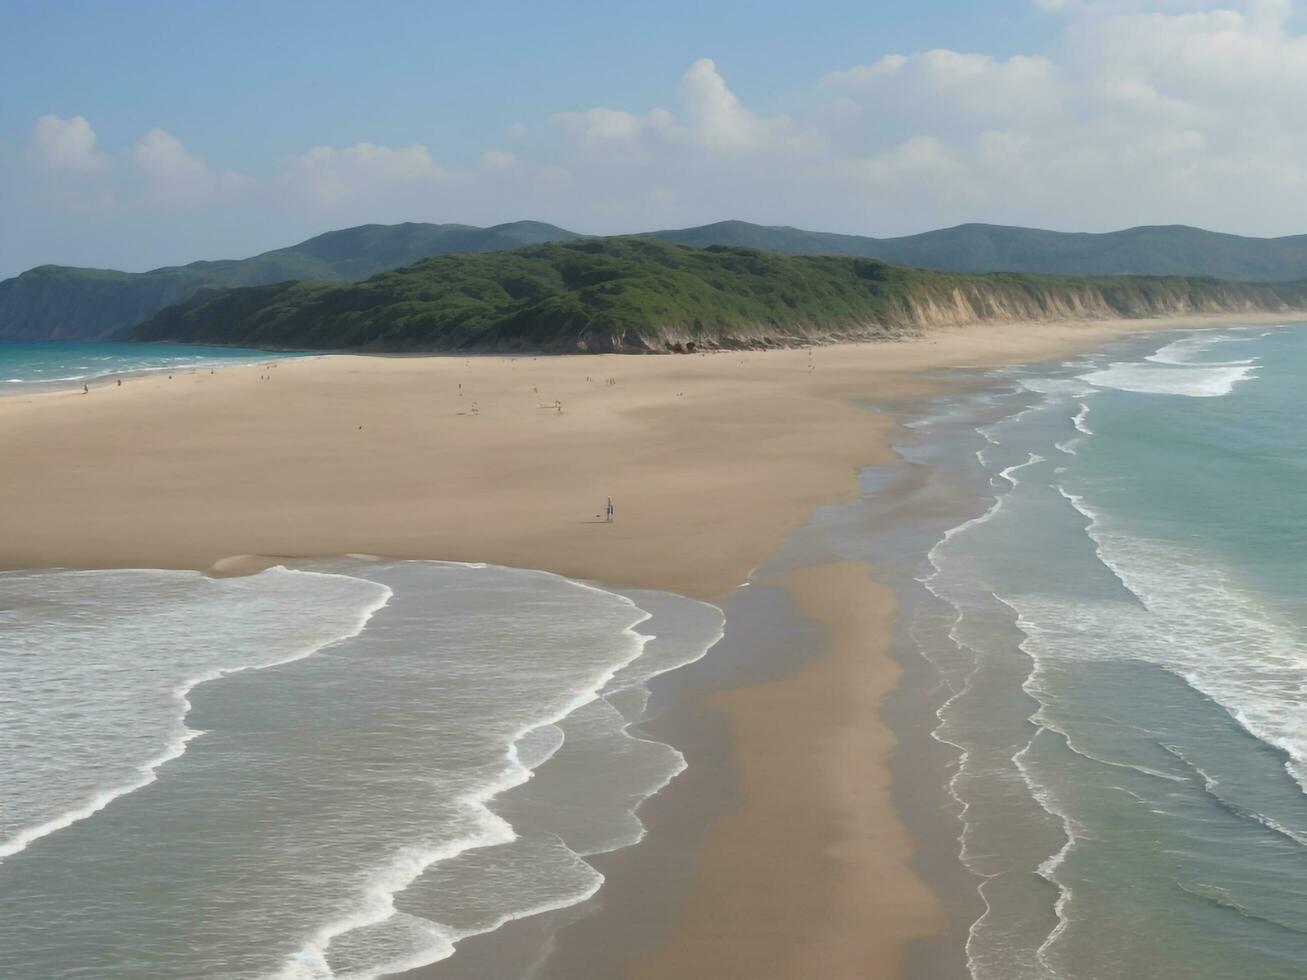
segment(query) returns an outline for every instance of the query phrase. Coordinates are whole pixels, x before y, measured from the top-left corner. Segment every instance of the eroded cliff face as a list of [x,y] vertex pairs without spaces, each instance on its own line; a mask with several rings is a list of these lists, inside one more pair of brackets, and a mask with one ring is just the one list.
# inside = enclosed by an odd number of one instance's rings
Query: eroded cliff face
[[[572,350],[589,353],[636,352],[691,352],[716,349],[760,349],[818,343],[856,342],[919,335],[941,327],[957,328],[988,323],[1157,318],[1207,314],[1307,314],[1307,283],[1279,284],[1250,284],[1184,280],[1165,283],[1165,288],[1150,282],[1107,287],[1074,283],[1034,288],[1024,285],[971,283],[942,290],[924,290],[908,296],[889,313],[859,321],[818,323],[797,320],[790,323],[755,323],[715,336],[674,323],[651,331],[595,331],[582,334]],[[569,346],[564,342],[554,349],[564,353]]]

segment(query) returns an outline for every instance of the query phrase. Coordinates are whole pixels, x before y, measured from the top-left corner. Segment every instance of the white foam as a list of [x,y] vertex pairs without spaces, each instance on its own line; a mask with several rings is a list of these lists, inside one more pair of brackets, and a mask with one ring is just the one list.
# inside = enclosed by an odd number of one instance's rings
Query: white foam
[[[287,647],[268,642],[268,655],[251,662],[215,667],[185,677],[170,688],[171,715],[156,718],[155,740],[163,743],[162,751],[126,767],[131,776],[112,778],[40,822],[9,829],[10,836],[0,841],[0,860],[18,854],[39,840],[94,815],[120,797],[144,788],[156,780],[161,766],[184,755],[188,743],[203,734],[183,724],[191,706],[189,695],[198,685],[238,671],[266,668],[308,657],[337,641],[358,635],[375,612],[386,604],[391,594],[388,588],[352,579],[349,586],[334,601],[340,624],[325,623],[317,638],[296,647],[296,636],[287,636]],[[34,585],[41,595],[59,594],[61,585],[102,582],[111,577],[140,581],[136,588],[147,589],[160,577],[176,582],[210,583],[210,590],[251,592],[281,577],[283,590],[318,581],[346,579],[342,576],[290,571],[277,566],[245,579],[213,580],[189,572],[143,571],[12,573],[2,579],[12,597]],[[17,624],[9,635],[15,656],[2,666],[10,691],[48,684],[40,672],[56,653],[57,635],[46,629],[26,641]],[[127,751],[143,738],[134,725],[117,741],[107,742],[99,751],[113,754],[83,756],[55,762],[59,770],[48,775],[83,780],[95,779],[100,772],[113,771],[117,755]],[[92,686],[77,690],[77,680],[94,681],[101,675],[79,671],[65,677],[61,683],[74,686],[65,694],[92,706],[104,692]],[[15,726],[9,738],[26,738],[22,733],[42,725],[39,714],[29,718],[10,716],[9,724]],[[133,668],[111,662],[108,669],[118,676]],[[29,698],[24,704],[28,711],[39,711],[42,705]],[[78,649],[68,654],[102,656],[99,651]],[[22,767],[28,761],[15,751],[9,758]],[[357,602],[351,612],[344,600],[351,591]],[[33,653],[25,656],[19,644],[31,641]],[[72,585],[69,601],[77,601],[77,584]],[[177,660],[178,670],[189,669],[185,660]],[[11,788],[19,783],[12,777],[6,781]],[[50,576],[62,576],[58,584]],[[131,697],[143,692],[129,691]]]
[[1000,471],[999,476],[1009,482],[1013,488],[1018,486],[1020,481],[1017,480],[1013,474],[1018,471],[1041,462],[1046,461],[1044,457],[1030,451],[1027,461],[1010,466]]
[[[245,975],[362,980],[439,961],[463,938],[494,929],[513,919],[575,904],[594,894],[604,880],[583,856],[631,844],[645,834],[635,809],[686,768],[681,752],[628,731],[645,706],[648,679],[702,657],[722,635],[722,610],[679,597],[638,593],[652,608],[669,610],[665,638],[636,629],[651,617],[633,598],[542,572],[445,563],[348,562],[342,559],[313,567],[355,570],[360,576],[276,568],[245,578],[213,579],[189,572],[70,572],[1,574],[0,656],[0,777],[9,797],[0,817],[23,816],[7,805],[15,798],[33,799],[43,765],[55,774],[69,767],[52,738],[50,759],[25,757],[31,732],[85,732],[92,738],[121,727],[128,747],[152,744],[141,736],[157,726],[164,747],[137,765],[114,743],[88,767],[102,779],[95,794],[34,823],[20,822],[4,853],[12,854],[154,781],[173,807],[193,799],[187,780],[218,778],[239,759],[220,748],[169,780],[166,765],[203,733],[184,725],[194,687],[226,675],[288,663],[355,636],[355,645],[338,647],[335,657],[304,674],[320,697],[337,676],[356,668],[377,697],[388,671],[405,674],[404,655],[421,664],[431,655],[433,689],[417,700],[431,718],[426,740],[456,738],[448,758],[403,741],[419,766],[394,769],[411,788],[367,768],[339,770],[358,792],[370,783],[394,787],[393,809],[372,826],[351,797],[339,815],[312,816],[301,829],[317,858],[306,865],[286,849],[259,871],[278,879],[278,887],[243,874],[245,903],[272,902],[266,933],[253,935],[220,912],[205,926],[207,969],[223,959],[223,942],[240,941],[254,958],[276,937],[274,960]],[[612,798],[584,811],[603,820],[514,827],[489,805],[508,789],[523,785],[575,735],[579,740],[569,759],[617,761]],[[431,882],[457,883],[457,895],[485,895],[478,873],[491,850],[499,854],[500,890],[471,916],[456,898],[420,900],[421,918],[396,900],[437,864],[454,862]],[[34,707],[47,691],[66,699],[74,718],[94,707],[98,724],[64,724],[57,713],[14,713],[5,699]],[[175,668],[182,680],[152,695],[151,679]],[[277,888],[308,888],[304,903],[289,902]],[[297,751],[282,735],[270,719],[269,744]],[[449,586],[448,598],[435,610],[426,589]],[[346,742],[319,757],[354,761]],[[214,742],[262,736],[225,728]],[[252,858],[237,846],[226,869]],[[378,623],[373,614],[396,600],[407,596]],[[147,710],[154,699],[169,707],[158,719]],[[131,679],[119,692],[103,678]],[[470,724],[478,727],[465,744],[457,738]],[[120,695],[111,705],[94,703],[109,693]],[[59,860],[58,848],[34,860]],[[356,830],[371,834],[366,841],[350,840]],[[292,683],[288,673],[268,683]]]
[[1230,394],[1238,383],[1255,377],[1255,364],[1208,365],[1183,367],[1175,366],[1157,366],[1131,362],[1117,362],[1104,369],[1081,376],[1083,380],[1097,387],[1115,389],[1137,393],[1197,397],[1221,397]]
[[[436,864],[456,858],[470,850],[508,844],[518,839],[515,829],[489,807],[495,798],[533,778],[533,768],[553,756],[564,743],[562,724],[579,711],[617,693],[640,688],[653,677],[701,658],[722,637],[724,620],[718,608],[697,602],[694,606],[716,613],[716,629],[693,645],[649,658],[642,656],[657,637],[634,629],[652,617],[630,597],[546,572],[499,569],[544,579],[598,595],[629,608],[629,622],[622,631],[625,647],[608,664],[585,680],[566,704],[531,721],[515,735],[505,754],[505,764],[498,776],[463,797],[461,803],[475,811],[480,831],[431,850],[402,850],[392,863],[374,873],[355,900],[353,912],[318,928],[282,966],[270,980],[367,980],[436,963],[451,956],[460,940],[497,929],[509,921],[576,904],[594,895],[603,883],[603,876],[582,859],[584,855],[568,849],[576,865],[578,885],[545,900],[507,911],[475,928],[460,928],[403,914],[395,907],[395,899]],[[342,971],[332,969],[332,949],[353,934],[399,921],[408,927],[409,947],[403,953]],[[660,779],[644,787],[640,802],[661,790],[686,767],[684,756],[676,749],[630,735],[630,722],[613,710],[615,737],[664,749],[670,760]],[[632,809],[629,833],[611,838],[600,850],[612,850],[641,840],[645,830]],[[478,564],[463,567],[484,569],[490,566]],[[527,742],[534,743],[530,751],[522,751]],[[678,603],[691,603],[676,596]]]
[[1051,960],[1053,949],[1070,924],[1068,908],[1074,894],[1072,887],[1058,876],[1058,871],[1075,849],[1085,834],[1067,810],[1058,803],[1053,794],[1037,782],[1026,763],[1026,757],[1034,744],[1037,732],[1025,746],[1012,757],[1012,761],[1018,770],[1030,794],[1043,810],[1059,820],[1064,838],[1062,846],[1037,866],[1036,872],[1058,889],[1058,896],[1054,903],[1054,914],[1058,922],[1035,951],[1035,959],[1051,978],[1059,975]]
[[1189,366],[1196,364],[1210,365],[1217,363],[1228,365],[1242,365],[1254,363],[1254,359],[1216,362],[1198,360],[1199,356],[1222,344],[1233,342],[1247,341],[1255,338],[1229,333],[1213,333],[1204,331],[1181,338],[1164,346],[1145,359],[1151,362],[1170,365]]
[[[994,596],[1013,609],[1034,667],[1023,685],[1039,706],[1029,720],[1041,731],[1012,756],[1013,773],[998,762],[984,772],[1014,783],[1018,772],[1035,802],[1062,825],[1062,843],[1033,870],[1057,887],[1055,926],[1041,941],[1006,931],[1009,924],[991,902],[991,871],[1002,867],[997,855],[980,853],[981,829],[969,826],[969,783],[978,767],[966,747],[974,741],[953,708],[973,687],[983,651],[969,649],[966,638],[985,648],[962,624],[975,611],[988,616],[982,600],[987,577],[973,572],[965,548],[950,555],[951,539],[996,517],[1009,493],[1026,494],[1017,475],[1038,456],[1032,451],[1026,461],[997,472],[1013,488],[996,497],[984,513],[948,531],[928,553],[925,573],[918,578],[928,591],[951,607],[954,618],[945,643],[923,640],[914,618],[913,635],[920,649],[938,668],[949,697],[936,713],[939,722],[932,734],[937,741],[956,748],[959,758],[947,788],[960,813],[959,853],[965,865],[981,879],[978,890],[985,910],[968,931],[967,956],[972,976],[995,980],[1058,976],[1059,944],[1080,911],[1063,869],[1086,833],[1050,787],[1041,786],[1031,765],[1036,738],[1058,737],[1069,751],[1115,768],[1172,784],[1189,782],[1186,775],[1100,756],[1077,744],[1043,709],[1048,694],[1040,690],[1042,660],[1070,649],[1075,656],[1124,656],[1148,630],[1158,648],[1151,655],[1232,712],[1246,726],[1260,727],[1267,741],[1279,745],[1286,732],[1271,732],[1266,725],[1276,713],[1284,713],[1281,729],[1297,727],[1307,752],[1307,654],[1302,657],[1302,681],[1285,687],[1281,679],[1267,678],[1267,691],[1253,691],[1241,672],[1259,670],[1252,660],[1268,633],[1242,638],[1244,653],[1227,662],[1226,642],[1238,643],[1243,622],[1219,623],[1228,606],[1219,590],[1197,600],[1225,635],[1216,646],[1202,639],[1203,628],[1184,622],[1186,583],[1176,583],[1164,610],[1141,576],[1124,574],[1116,541],[1100,541],[1100,517],[1081,497],[1057,488],[1085,517],[1101,559],[1122,584],[1121,600],[1083,603],[1046,596]],[[1202,360],[1215,345],[1248,337],[1208,335],[1165,346],[1145,363],[1104,363],[1076,378],[1033,378],[1020,382],[1030,390],[1048,396],[1038,407],[1079,406],[1069,420],[1074,432],[1053,445],[1071,457],[1095,435],[1089,421],[1091,400],[1105,389],[1196,397],[1221,397],[1257,374],[1257,360]],[[1205,647],[1202,665],[1176,666],[1172,647]],[[1170,555],[1154,569],[1164,582],[1170,562],[1202,566],[1204,561],[1188,555]],[[999,425],[980,432],[992,446],[1001,442]],[[998,451],[977,453],[982,464],[1002,458]],[[1270,611],[1260,607],[1255,614],[1263,619]],[[975,742],[981,760],[983,742]],[[1216,688],[1227,688],[1223,701]]]
[[1087,374],[1073,377],[1034,377],[1021,379],[1021,385],[1032,392],[1049,396],[1081,398],[1093,393],[1094,389],[1086,383]]
[[1287,753],[1287,769],[1307,792],[1307,651],[1296,639],[1294,627],[1258,598],[1237,587],[1212,556],[1115,530],[1082,496],[1058,488],[1085,518],[1100,559],[1138,602],[1070,602],[1049,596],[1032,595],[1004,597],[1021,612],[1021,627],[1044,648],[1062,658],[1089,659],[1131,658],[1161,665],[1225,708],[1232,718],[1255,737]]
[[[583,583],[552,576],[575,587],[609,596],[631,608],[631,621],[622,632],[626,651],[583,683],[568,702],[520,729],[506,750],[504,767],[498,776],[462,798],[461,803],[476,810],[481,832],[430,850],[403,849],[389,865],[373,873],[356,898],[354,911],[317,929],[272,977],[276,980],[323,980],[337,976],[330,966],[331,945],[349,933],[376,925],[397,915],[395,896],[412,885],[422,873],[438,862],[454,858],[472,848],[493,846],[516,840],[516,832],[487,805],[498,795],[529,780],[533,771],[522,764],[516,745],[543,726],[555,726],[576,710],[594,700],[620,669],[635,660],[652,637],[638,632],[633,627],[651,617],[628,598]],[[428,948],[410,951],[402,960],[405,970],[427,965],[451,956],[456,940],[472,935],[433,922],[428,932]],[[366,969],[349,971],[350,980],[370,980],[392,970],[389,963],[380,963]],[[506,915],[499,924],[516,916]],[[603,881],[600,875],[594,889]]]
[[1219,780],[1204,769],[1191,761],[1177,746],[1161,742],[1161,747],[1184,764],[1187,768],[1202,780],[1205,791],[1226,810],[1242,818],[1254,821],[1301,846],[1307,847],[1307,834],[1293,830],[1282,823],[1266,815],[1239,805],[1228,799],[1221,793]]

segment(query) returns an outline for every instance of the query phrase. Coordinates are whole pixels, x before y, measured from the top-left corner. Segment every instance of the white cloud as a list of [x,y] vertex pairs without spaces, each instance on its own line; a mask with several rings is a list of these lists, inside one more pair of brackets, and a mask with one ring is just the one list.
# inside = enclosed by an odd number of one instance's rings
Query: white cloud
[[434,162],[427,147],[421,144],[397,148],[362,142],[346,148],[316,146],[292,161],[286,178],[316,203],[333,205],[361,198],[420,190],[445,176],[445,171]]
[[912,56],[888,55],[872,63],[829,74],[825,84],[851,98],[871,99],[887,108],[909,104],[913,109],[929,104],[978,119],[988,116],[1036,115],[1055,111],[1062,104],[1061,81],[1057,66],[1046,57],[1017,55],[1002,61],[986,55],[939,49]]
[[750,151],[772,146],[789,135],[790,121],[784,117],[764,118],[745,107],[727,85],[711,59],[701,58],[692,64],[682,77],[680,88],[685,109],[696,137],[709,148],[720,151]]
[[[939,49],[916,52],[868,51],[863,63],[841,66],[780,97],[787,113],[759,101],[707,57],[667,80],[662,105],[584,104],[510,126],[489,147],[458,148],[466,166],[443,168],[423,141],[397,147],[365,142],[343,147],[317,146],[281,161],[267,160],[259,178],[224,174],[160,129],[121,150],[104,150],[86,118],[42,116],[8,186],[34,202],[26,223],[54,243],[103,231],[105,264],[113,264],[125,240],[119,229],[136,220],[143,238],[183,224],[203,243],[206,228],[259,229],[258,245],[290,241],[301,231],[372,221],[431,220],[487,224],[528,216],[598,233],[687,225],[728,218],[879,235],[901,234],[969,220],[1088,230],[1177,221],[1251,234],[1307,232],[1307,43],[1284,0],[1037,0],[1057,33],[1052,43],[1013,55]],[[16,256],[24,241],[0,219],[0,246]],[[188,222],[159,221],[184,201]]]
[[31,146],[40,165],[59,171],[89,172],[101,169],[109,159],[106,154],[96,149],[96,134],[86,119],[79,115],[66,119],[48,113],[37,120],[31,139]]
[[[1307,37],[1291,33],[1288,2],[1267,0],[1222,5],[1199,0],[1092,2],[1037,2],[1066,19],[1060,39],[1045,50],[998,60],[986,54],[939,50],[913,54],[889,54],[826,76],[820,90],[856,104],[859,111],[843,110],[827,137],[849,161],[835,173],[860,174],[888,188],[910,189],[913,176],[933,170],[940,175],[939,196],[960,204],[954,220],[974,219],[1096,229],[1142,223],[1180,221],[1258,233],[1282,233],[1307,227],[1307,202],[1286,212],[1284,203],[1307,178]],[[933,149],[919,164],[897,164],[914,139]],[[944,161],[952,164],[955,175],[945,179]],[[972,189],[957,199],[958,187]]]
[[641,114],[603,107],[596,107],[584,110],[556,113],[550,119],[563,133],[574,148],[584,154],[601,154],[615,162],[649,159],[678,143],[684,144],[688,136],[670,111],[657,108]]
[[682,115],[657,107],[643,114],[605,107],[557,113],[551,118],[584,149],[597,149],[652,152],[661,147],[678,153],[697,151],[727,155],[798,146],[799,139],[790,120],[783,116],[765,117],[747,108],[728,86],[711,59],[701,58],[692,63],[681,77],[679,87]]
[[147,133],[132,149],[132,153],[139,166],[154,178],[162,180],[193,180],[201,178],[208,171],[202,160],[189,153],[177,139],[163,129],[155,128]]
[[483,152],[480,157],[481,167],[491,170],[505,170],[513,168],[517,163],[516,157],[511,153],[504,151],[492,149]]
[[208,169],[202,160],[188,152],[181,142],[164,130],[157,128],[148,132],[132,149],[132,155],[139,167],[152,179],[160,183],[185,185],[202,182],[208,178]]
[[225,196],[246,186],[247,180],[236,173],[211,171],[202,159],[188,151],[177,138],[160,128],[149,130],[139,141],[114,153],[99,149],[95,131],[86,118],[80,115],[65,119],[51,114],[38,118],[30,141],[31,187],[47,205],[78,214],[85,221],[90,213],[107,215],[201,203]]
[[189,152],[179,140],[164,130],[157,128],[150,131],[130,149],[130,154],[144,180],[144,196],[161,203],[173,204],[207,199],[219,194],[239,190],[245,183],[245,178],[232,172],[215,173],[211,171],[203,159]]
[[963,180],[966,175],[966,167],[951,149],[933,136],[921,136],[910,139],[874,156],[852,162],[849,173],[877,184],[897,184],[905,179],[950,180]]

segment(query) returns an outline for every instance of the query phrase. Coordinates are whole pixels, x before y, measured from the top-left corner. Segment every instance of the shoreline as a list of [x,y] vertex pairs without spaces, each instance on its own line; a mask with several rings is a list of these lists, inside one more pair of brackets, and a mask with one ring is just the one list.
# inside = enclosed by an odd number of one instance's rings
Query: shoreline
[[[615,356],[371,361],[334,355],[287,362],[263,388],[236,365],[173,387],[149,375],[108,394],[126,394],[90,419],[68,392],[31,393],[0,401],[0,451],[19,462],[0,478],[0,499],[13,530],[0,546],[0,567],[174,567],[237,575],[289,558],[358,552],[531,567],[621,588],[651,588],[738,606],[734,628],[761,644],[769,621],[755,607],[768,597],[785,596],[802,640],[757,662],[732,661],[682,669],[654,684],[662,709],[647,727],[688,755],[686,741],[708,757],[699,775],[728,775],[739,786],[705,787],[710,797],[680,820],[668,808],[684,775],[648,803],[650,834],[644,843],[596,862],[609,880],[597,897],[598,912],[560,933],[539,977],[573,975],[614,927],[633,939],[620,976],[681,976],[712,961],[721,976],[848,976],[848,964],[877,960],[876,976],[900,976],[921,943],[947,929],[940,901],[923,884],[896,790],[899,733],[882,718],[901,669],[891,653],[896,631],[893,594],[862,566],[819,559],[738,590],[752,571],[778,555],[815,506],[855,500],[861,470],[889,459],[898,423],[881,406],[956,388],[947,371],[1045,359],[1095,348],[1125,335],[1236,322],[1225,316],[1198,320],[976,327],[883,344],[642,359]],[[664,854],[680,840],[686,853],[658,887],[664,904],[653,923],[621,919],[648,868],[655,831]],[[759,866],[751,845],[776,850],[795,820],[815,829],[792,864]],[[616,488],[617,524],[592,528],[602,488]],[[804,811],[787,810],[786,792],[805,779]],[[878,902],[885,888],[911,899],[904,909]],[[382,430],[381,447],[351,434],[355,415],[363,433]],[[565,401],[562,416],[538,408],[553,396]],[[405,976],[457,976],[438,965]],[[619,371],[616,386],[582,379]],[[111,445],[122,432],[149,445]],[[469,418],[466,399],[475,391],[481,410]],[[865,784],[847,771],[858,764],[871,776]]]
[[[633,977],[689,976],[706,961],[726,976],[901,976],[909,945],[944,929],[944,912],[937,898],[909,868],[915,845],[899,819],[866,820],[867,814],[891,814],[889,757],[896,737],[879,719],[884,700],[896,687],[902,671],[888,653],[891,626],[898,608],[893,591],[875,582],[867,564],[847,561],[809,566],[777,577],[799,615],[822,624],[824,644],[815,662],[786,677],[711,694],[710,703],[727,716],[738,751],[737,776],[745,805],[725,815],[708,834],[702,886],[691,898],[674,941],[637,964]],[[778,878],[786,884],[779,894],[773,887]]]
[[[333,355],[284,361],[266,384],[249,365],[162,381],[156,375],[94,391],[23,393],[0,400],[0,453],[13,462],[0,477],[0,500],[9,510],[0,568],[186,568],[207,571],[236,555],[274,560],[360,553],[532,567],[624,587],[672,591],[710,601],[730,593],[803,522],[812,506],[853,499],[859,469],[888,459],[889,418],[861,406],[922,394],[946,384],[931,373],[1059,356],[1133,333],[1229,324],[1229,317],[999,325],[935,332],[918,339],[869,344],[656,358],[601,354],[536,358],[379,358]],[[616,501],[617,522],[596,529],[605,496]]]
[[[40,344],[58,346],[66,343],[71,347],[116,344],[145,348],[163,346],[195,348],[227,352],[208,361],[171,365],[147,366],[46,380],[22,380],[0,381],[0,398],[46,396],[60,394],[81,394],[83,384],[91,391],[113,387],[118,383],[155,378],[163,374],[193,375],[208,370],[212,373],[230,366],[266,365],[273,357],[316,357],[317,352],[307,352],[288,349],[276,351],[265,349],[218,345],[186,345],[169,342],[153,342],[134,344],[116,341],[32,341],[0,338],[0,354],[6,345]],[[232,351],[242,351],[251,356],[236,357]]]

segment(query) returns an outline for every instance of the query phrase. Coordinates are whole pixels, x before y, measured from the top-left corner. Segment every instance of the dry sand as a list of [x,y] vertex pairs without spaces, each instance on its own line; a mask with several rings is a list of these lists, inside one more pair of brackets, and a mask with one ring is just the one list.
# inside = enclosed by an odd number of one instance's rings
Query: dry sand
[[[348,553],[485,561],[712,598],[735,587],[815,505],[854,494],[856,469],[885,457],[888,420],[856,406],[855,398],[886,398],[922,388],[923,370],[1051,356],[1163,321],[989,327],[932,334],[928,340],[799,350],[656,357],[398,358],[328,356],[165,377],[153,376],[76,392],[4,397],[0,406],[0,567],[209,567],[234,555],[293,557]],[[618,518],[611,527],[596,523],[609,494]]]
[[[352,553],[493,562],[712,599],[727,594],[776,548],[813,506],[853,496],[858,468],[886,458],[893,420],[858,406],[857,399],[885,400],[928,391],[939,369],[1032,360],[1091,348],[1122,334],[1200,323],[1157,320],[988,326],[934,333],[922,340],[799,350],[660,357],[394,358],[327,356],[95,386],[89,395],[63,392],[0,398],[0,567],[178,567],[240,572],[286,557]],[[854,565],[811,569],[784,583],[802,611],[827,625],[830,655],[791,678],[716,696],[732,722],[743,804],[711,832],[693,896],[665,948],[633,965],[636,976],[895,977],[905,943],[938,925],[936,903],[909,869],[910,845],[888,800],[886,758],[892,738],[875,711],[896,676],[885,650],[893,603]],[[799,825],[810,846],[772,858]],[[616,502],[615,524],[599,519],[607,494]],[[787,788],[803,787],[801,804]]]

